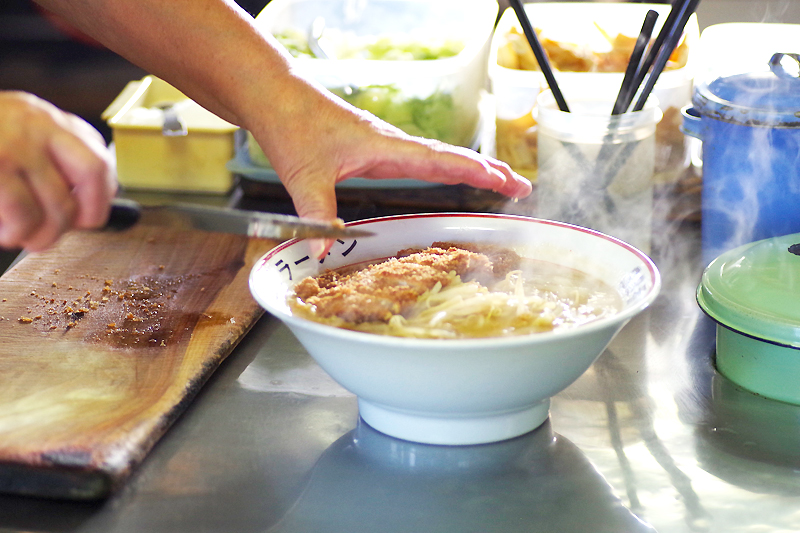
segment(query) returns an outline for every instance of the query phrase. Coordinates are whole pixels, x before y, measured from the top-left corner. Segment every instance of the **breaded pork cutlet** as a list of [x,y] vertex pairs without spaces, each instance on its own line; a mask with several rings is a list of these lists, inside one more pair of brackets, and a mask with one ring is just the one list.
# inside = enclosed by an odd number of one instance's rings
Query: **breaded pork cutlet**
[[430,246],[446,249],[452,247],[458,248],[476,253],[480,253],[486,256],[492,264],[493,270],[493,275],[496,280],[503,279],[511,271],[521,269],[522,258],[514,251],[500,245],[484,244],[440,242],[435,242]]
[[348,274],[330,271],[316,277],[304,278],[295,288],[295,295],[309,305],[314,306],[317,315],[325,318],[336,316],[350,323],[358,323],[376,321],[388,321],[394,314],[402,314],[414,304],[419,296],[439,283],[445,286],[450,283],[449,272],[454,271],[465,281],[472,279],[492,277],[492,264],[485,255],[453,247],[446,249],[434,247],[382,262]]

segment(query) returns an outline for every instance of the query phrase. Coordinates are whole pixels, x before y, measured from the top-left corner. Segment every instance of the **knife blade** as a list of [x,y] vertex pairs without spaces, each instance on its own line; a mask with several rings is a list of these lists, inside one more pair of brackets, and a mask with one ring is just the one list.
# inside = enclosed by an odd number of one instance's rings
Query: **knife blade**
[[337,223],[312,220],[289,215],[181,203],[155,206],[144,206],[130,199],[116,198],[112,202],[110,216],[104,229],[124,230],[139,222],[145,212],[152,213],[158,212],[179,217],[193,228],[206,231],[248,235],[252,237],[285,240],[293,238],[342,238],[371,236],[373,232],[346,227]]

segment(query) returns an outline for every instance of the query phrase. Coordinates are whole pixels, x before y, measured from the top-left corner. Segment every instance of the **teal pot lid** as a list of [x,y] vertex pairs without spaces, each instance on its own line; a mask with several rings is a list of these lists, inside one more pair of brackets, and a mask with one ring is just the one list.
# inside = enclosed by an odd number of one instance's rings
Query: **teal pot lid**
[[701,282],[697,290],[697,301],[704,312],[721,325],[748,336],[776,344],[800,349],[800,234],[793,234],[750,243],[723,254],[710,263],[703,273]]

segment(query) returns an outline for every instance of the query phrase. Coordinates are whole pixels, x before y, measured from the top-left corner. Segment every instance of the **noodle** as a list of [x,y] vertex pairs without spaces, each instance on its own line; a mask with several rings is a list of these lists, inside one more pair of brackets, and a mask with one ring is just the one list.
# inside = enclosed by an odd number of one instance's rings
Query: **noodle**
[[[317,311],[314,297],[303,299],[295,295],[290,303],[293,313],[315,321],[334,326],[368,333],[404,337],[442,339],[481,338],[532,334],[575,327],[597,319],[615,314],[622,307],[618,293],[599,280],[580,272],[551,264],[524,259],[521,264],[524,268],[508,271],[502,279],[487,284],[485,280],[464,280],[454,271],[447,272],[446,279],[437,281],[405,306],[401,312],[392,312],[386,321],[372,319],[361,321],[346,320],[338,316],[321,316]],[[368,267],[357,272],[368,272]]]

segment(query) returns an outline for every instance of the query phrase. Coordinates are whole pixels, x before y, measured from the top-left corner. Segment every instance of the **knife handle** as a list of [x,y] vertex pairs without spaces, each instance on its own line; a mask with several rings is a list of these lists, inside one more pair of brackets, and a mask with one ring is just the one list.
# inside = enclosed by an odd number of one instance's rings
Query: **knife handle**
[[141,217],[141,207],[139,203],[131,200],[120,198],[113,198],[109,217],[104,228],[119,231],[127,229],[131,227],[138,222]]

